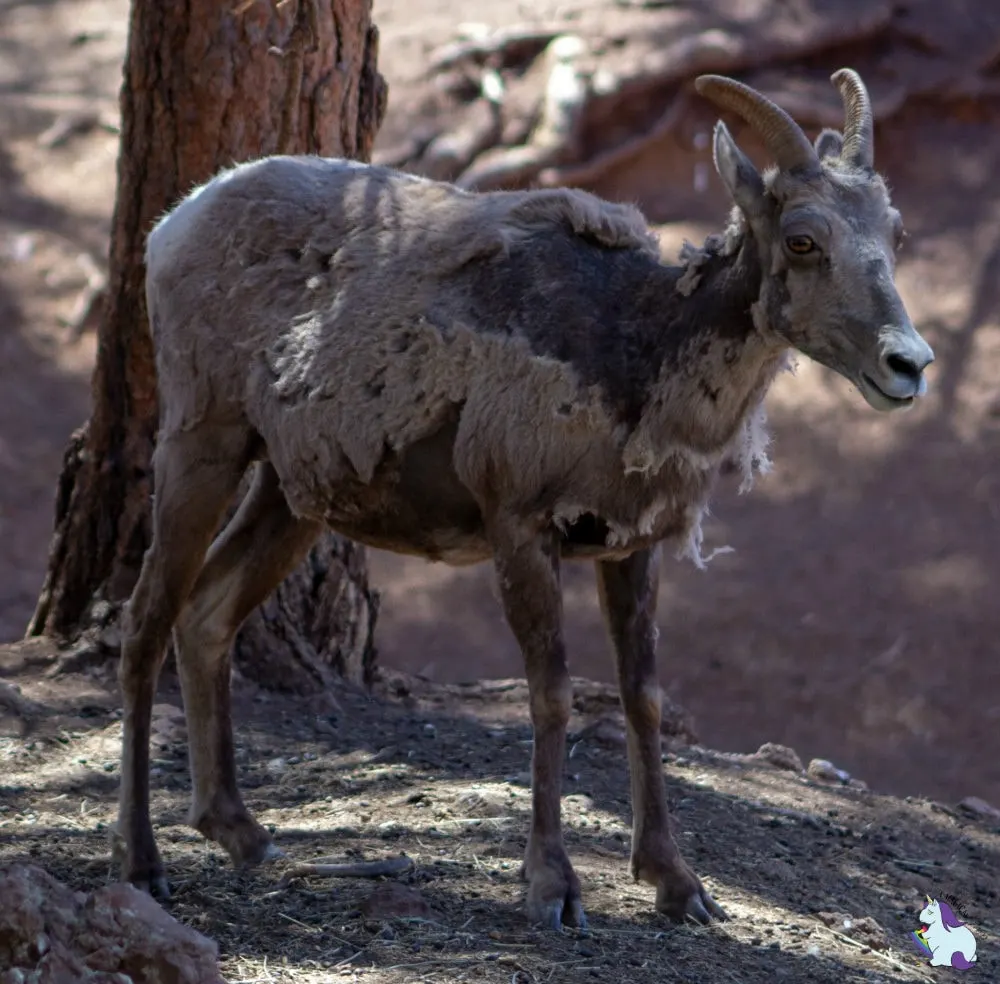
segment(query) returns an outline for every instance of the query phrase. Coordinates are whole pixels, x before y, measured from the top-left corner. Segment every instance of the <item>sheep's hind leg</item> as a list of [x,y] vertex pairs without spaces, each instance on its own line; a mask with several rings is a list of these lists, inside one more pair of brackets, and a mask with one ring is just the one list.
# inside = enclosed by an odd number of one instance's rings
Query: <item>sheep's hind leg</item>
[[669,829],[669,815],[661,756],[661,695],[657,677],[655,649],[655,616],[659,575],[658,549],[638,551],[621,562],[597,562],[597,576],[600,602],[616,656],[620,694],[626,718],[629,765],[632,791],[633,827],[631,869],[634,877],[657,887],[657,909],[678,922],[689,916],[701,923],[728,918],[683,859]]
[[193,793],[189,822],[197,831],[224,847],[236,866],[253,865],[280,855],[266,830],[250,816],[237,787],[230,691],[230,652],[234,636],[244,620],[298,564],[321,531],[322,524],[294,517],[282,492],[278,476],[270,462],[261,462],[243,502],[209,551],[200,575],[173,632],[187,724]]
[[526,906],[529,919],[558,930],[563,923],[583,928],[586,924],[578,878],[566,852],[561,829],[560,802],[567,726],[571,709],[572,693],[563,640],[558,548],[554,536],[541,539],[513,525],[493,523],[492,535],[496,567],[505,616],[522,650],[526,665],[533,730],[532,784],[532,819],[522,874],[528,883]]
[[266,830],[253,819],[242,800],[236,778],[230,692],[230,654],[233,637],[244,620],[299,563],[322,530],[322,524],[295,517],[290,510],[272,464],[260,463],[250,489],[233,518],[211,547],[202,570],[173,634],[188,728],[193,791],[189,823],[207,838],[221,844],[236,866],[250,866],[280,855]]
[[119,673],[124,706],[119,814],[114,854],[120,859],[123,879],[164,898],[170,894],[150,821],[149,748],[152,704],[171,629],[197,577],[214,532],[238,486],[245,464],[246,433],[241,430],[214,428],[161,436],[153,457],[155,492],[152,510],[152,542],[144,557],[138,581],[124,612],[122,650]]

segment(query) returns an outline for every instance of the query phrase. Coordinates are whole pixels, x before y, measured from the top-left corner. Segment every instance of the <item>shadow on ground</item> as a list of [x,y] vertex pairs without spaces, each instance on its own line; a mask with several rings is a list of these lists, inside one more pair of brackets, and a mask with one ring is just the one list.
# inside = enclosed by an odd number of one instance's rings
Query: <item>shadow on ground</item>
[[[633,883],[628,872],[630,808],[624,750],[596,739],[575,740],[566,763],[564,809],[568,848],[581,878],[592,929],[588,936],[543,934],[525,923],[518,869],[528,825],[530,740],[522,684],[498,692],[493,699],[395,677],[371,696],[345,688],[334,714],[238,685],[239,776],[248,803],[293,862],[324,856],[340,859],[408,854],[416,866],[400,880],[418,890],[430,908],[422,919],[368,918],[360,909],[372,886],[363,880],[300,879],[281,887],[282,863],[252,872],[233,871],[224,855],[185,826],[189,787],[182,733],[155,745],[153,818],[174,889],[169,911],[219,941],[227,977],[250,981],[268,966],[280,980],[304,980],[335,967],[366,968],[380,980],[409,979],[416,971],[449,981],[468,971],[477,979],[508,981],[519,968],[534,980],[586,981],[625,966],[634,981],[745,981],[927,980],[907,942],[924,894],[953,894],[961,900],[979,940],[980,965],[970,980],[991,980],[997,971],[1000,827],[991,828],[937,804],[817,783],[805,777],[696,747],[678,747],[666,758],[671,801],[682,851],[735,920],[713,930],[672,926],[654,914],[652,888]],[[0,863],[31,859],[77,889],[92,889],[114,878],[107,841],[117,793],[118,712],[92,680],[82,684],[79,704],[38,722],[32,735],[0,741],[5,776],[0,807]],[[843,925],[843,918],[876,920],[875,936]],[[180,704],[175,681],[167,677],[157,700]],[[828,928],[817,914],[839,913]]]

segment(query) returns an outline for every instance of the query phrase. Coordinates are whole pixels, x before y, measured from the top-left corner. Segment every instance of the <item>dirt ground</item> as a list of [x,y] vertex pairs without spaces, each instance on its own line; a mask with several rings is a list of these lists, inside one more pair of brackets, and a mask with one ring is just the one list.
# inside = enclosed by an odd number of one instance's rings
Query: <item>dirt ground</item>
[[[251,873],[233,871],[224,855],[184,825],[190,789],[176,680],[164,679],[155,716],[153,820],[175,892],[167,910],[219,942],[223,974],[233,984],[339,980],[582,984],[586,980],[702,984],[818,984],[936,980],[909,940],[925,893],[955,895],[976,935],[980,963],[961,980],[993,982],[999,974],[1000,823],[986,824],[946,805],[821,782],[753,760],[674,743],[665,758],[682,849],[733,919],[711,928],[672,926],[652,912],[653,891],[628,875],[628,780],[615,727],[584,730],[596,720],[613,723],[614,691],[581,682],[567,767],[564,812],[568,848],[581,878],[590,924],[587,934],[538,932],[525,922],[518,870],[524,847],[529,805],[530,730],[522,681],[449,687],[391,673],[371,696],[344,690],[336,710],[311,708],[238,684],[238,761],[247,803],[275,833],[288,859]],[[17,680],[23,697],[46,707],[27,735],[9,715],[0,745],[0,863],[32,860],[74,888],[90,890],[112,877],[107,828],[115,821],[120,715],[112,674],[45,678],[52,661],[44,642],[0,648],[0,679]],[[280,879],[291,864],[321,857],[339,862],[403,855],[414,865],[394,880],[417,890],[427,908],[396,917],[366,909],[373,883],[359,879]]]
[[[671,791],[690,857],[739,920],[722,930],[670,929],[650,914],[650,893],[627,878],[627,786],[621,749],[581,744],[566,806],[595,929],[587,940],[537,938],[522,924],[515,868],[524,833],[527,732],[521,692],[512,684],[447,689],[438,685],[520,676],[522,666],[485,567],[459,571],[373,552],[373,575],[384,596],[378,631],[382,664],[411,674],[412,698],[343,696],[343,713],[325,722],[248,692],[243,703],[242,765],[252,803],[278,825],[291,856],[406,851],[418,864],[411,876],[438,912],[431,924],[369,925],[354,913],[366,883],[306,884],[277,892],[275,871],[239,877],[182,826],[187,778],[179,744],[163,749],[158,822],[179,889],[173,910],[220,941],[232,980],[306,980],[308,962],[337,963],[347,976],[374,962],[385,979],[608,980],[624,965],[631,980],[721,981],[930,979],[905,947],[921,891],[950,891],[965,900],[986,960],[964,979],[997,979],[988,952],[998,866],[996,834],[924,800],[898,801],[881,794],[930,796],[951,804],[970,794],[1000,803],[1000,608],[996,603],[1000,496],[1000,101],[938,106],[913,103],[880,130],[876,157],[910,230],[898,277],[910,314],[938,351],[927,400],[906,416],[877,417],[845,382],[805,361],[769,395],[776,468],[746,497],[724,488],[705,532],[709,543],[735,546],[703,572],[666,558],[660,604],[662,679],[672,697],[693,713],[704,746],[745,753],[770,740],[827,759],[863,778],[880,794],[826,787],[703,752],[670,760]],[[45,571],[54,486],[67,436],[86,417],[94,339],[66,328],[88,279],[84,254],[103,267],[114,188],[116,98],[126,31],[126,0],[0,1],[0,641],[21,637]],[[117,753],[113,698],[99,681],[90,696],[69,695],[64,711],[75,719],[53,738],[8,738],[1,748],[0,850],[4,859],[32,855],[75,886],[108,876],[103,826],[111,820]],[[717,181],[692,191],[694,170],[709,158],[692,130],[646,152],[598,192],[637,201],[660,227],[668,251],[719,227],[727,208]],[[391,106],[381,143],[395,139],[421,111],[420,74],[429,51],[452,37],[459,22],[486,18],[471,0],[375,0]],[[611,669],[589,568],[569,566],[565,574],[567,630],[576,676],[610,681]],[[844,941],[812,917],[814,907],[877,919],[906,970]],[[491,25],[545,19],[557,4],[496,3],[488,9]],[[504,809],[471,824],[467,796],[472,788]],[[2,670],[30,690],[38,674],[11,656]],[[65,119],[80,119],[79,131],[52,145],[40,136]],[[252,927],[238,910],[248,893],[255,899]]]

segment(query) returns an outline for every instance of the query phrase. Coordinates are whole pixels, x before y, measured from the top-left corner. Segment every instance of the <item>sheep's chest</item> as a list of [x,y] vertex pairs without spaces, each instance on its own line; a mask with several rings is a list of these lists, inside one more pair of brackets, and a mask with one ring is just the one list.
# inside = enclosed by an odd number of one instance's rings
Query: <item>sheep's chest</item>
[[682,549],[701,540],[700,526],[719,467],[718,461],[693,462],[680,458],[667,461],[655,475],[626,473],[610,494],[597,497],[585,507],[566,502],[559,504],[553,511],[553,521],[563,534],[563,554],[568,557],[617,558],[662,541],[674,542]]

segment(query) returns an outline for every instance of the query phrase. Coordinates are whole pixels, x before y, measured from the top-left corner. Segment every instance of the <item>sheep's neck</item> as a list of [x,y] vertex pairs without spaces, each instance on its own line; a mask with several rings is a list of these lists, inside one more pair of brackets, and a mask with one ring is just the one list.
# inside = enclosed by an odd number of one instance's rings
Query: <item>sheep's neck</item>
[[758,303],[762,285],[762,269],[757,248],[750,235],[744,235],[731,251],[724,250],[715,236],[681,268],[663,268],[667,302],[659,320],[659,330],[672,340],[665,350],[658,376],[631,437],[632,466],[644,470],[662,463],[667,456],[680,452],[711,463],[726,453],[759,405],[785,356],[786,346],[768,329],[762,308]]

